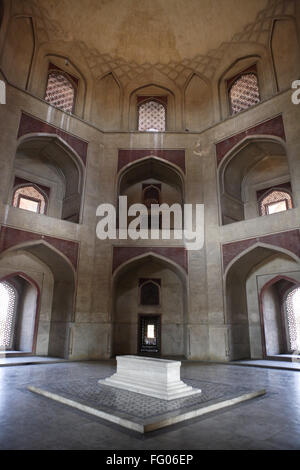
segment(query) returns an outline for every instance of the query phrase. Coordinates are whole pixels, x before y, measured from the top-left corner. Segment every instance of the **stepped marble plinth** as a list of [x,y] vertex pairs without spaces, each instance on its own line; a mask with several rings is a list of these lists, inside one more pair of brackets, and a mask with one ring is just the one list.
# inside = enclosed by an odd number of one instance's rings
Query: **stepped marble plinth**
[[125,355],[123,356],[117,356],[117,372],[110,377],[99,381],[101,384],[150,396],[166,400],[170,400],[187,397],[192,395],[201,393],[201,389],[196,389],[185,384],[180,378],[181,361],[166,360],[147,357]]

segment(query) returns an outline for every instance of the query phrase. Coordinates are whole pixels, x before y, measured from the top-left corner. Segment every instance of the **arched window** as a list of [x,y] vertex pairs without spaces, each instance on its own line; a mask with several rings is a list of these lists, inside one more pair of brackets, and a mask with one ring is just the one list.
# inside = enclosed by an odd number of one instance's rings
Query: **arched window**
[[144,186],[143,184],[143,202],[145,206],[149,209],[151,209],[151,204],[159,204],[160,202],[160,185],[148,185]]
[[138,131],[148,131],[156,132],[154,131],[162,132],[166,130],[166,109],[165,105],[155,100],[149,100],[144,102],[138,106]]
[[46,212],[46,197],[37,188],[32,185],[27,185],[19,188],[14,191],[13,198],[13,206],[16,207],[38,213],[43,214]]
[[300,288],[296,287],[291,291],[287,294],[285,301],[285,307],[287,319],[288,336],[289,346],[290,351],[296,351],[300,354]]
[[142,281],[142,282],[140,286],[140,304],[143,305],[159,305],[160,303],[160,286],[158,282],[155,282],[151,280]]
[[58,70],[50,70],[48,74],[48,79],[45,97],[45,100],[52,105],[66,112],[70,113],[73,111],[75,102],[75,85],[72,80],[70,76],[62,71]]
[[229,97],[231,110],[231,114],[235,114],[252,106],[260,102],[260,98],[258,82],[257,75],[254,73],[246,73],[241,75],[236,79],[234,80],[229,89]]
[[294,207],[293,206],[291,195],[287,192],[279,189],[275,189],[269,192],[259,200],[259,209],[260,215],[267,215],[288,210]]
[[13,345],[14,328],[15,320],[17,298],[15,289],[7,282],[3,281],[4,282],[0,282],[0,350],[12,349]]

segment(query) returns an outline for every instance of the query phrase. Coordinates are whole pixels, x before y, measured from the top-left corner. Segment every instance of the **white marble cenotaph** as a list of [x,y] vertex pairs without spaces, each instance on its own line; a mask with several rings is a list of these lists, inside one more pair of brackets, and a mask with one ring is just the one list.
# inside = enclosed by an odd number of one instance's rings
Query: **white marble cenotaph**
[[187,397],[192,395],[201,393],[201,390],[187,385],[180,378],[180,373],[181,361],[167,360],[149,357],[127,355],[116,357],[117,363],[117,372],[108,378],[99,380],[99,383],[105,385],[142,394],[166,400],[170,400]]

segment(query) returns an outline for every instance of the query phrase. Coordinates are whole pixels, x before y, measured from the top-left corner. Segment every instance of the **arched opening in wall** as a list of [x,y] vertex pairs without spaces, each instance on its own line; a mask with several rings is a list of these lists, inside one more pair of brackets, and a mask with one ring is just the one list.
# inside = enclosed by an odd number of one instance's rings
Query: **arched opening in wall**
[[238,76],[231,79],[227,82],[228,86],[228,90],[230,107],[231,114],[236,114],[260,102],[260,98],[259,87],[258,81],[257,74],[252,72],[246,72],[248,73],[243,73]]
[[[260,295],[260,305],[262,317],[264,348],[263,347],[264,356],[268,358],[279,358],[282,356],[287,359],[296,353],[300,354],[299,318],[300,314],[299,293],[300,293],[299,282],[292,278],[284,275],[278,275],[269,281],[262,287]],[[294,271],[293,275],[299,277]]]
[[279,189],[274,189],[270,190],[261,197],[259,201],[259,212],[261,216],[281,212],[293,208],[292,198],[289,192]]
[[2,281],[0,284],[0,351],[13,349],[14,339],[14,326],[16,313],[17,301],[17,294],[15,289],[9,282]]
[[183,357],[187,356],[186,320],[187,316],[187,276],[180,267],[166,259],[151,253],[135,258],[119,267],[115,272],[113,278],[113,312],[112,316],[113,328],[112,350],[113,355],[124,354],[136,354],[165,357],[170,356],[178,356]]
[[76,91],[78,87],[78,79],[74,77],[50,63],[47,81],[45,96],[45,101],[54,106],[66,112],[71,113],[73,112],[75,107]]
[[4,352],[9,355],[13,353],[30,354],[34,352],[36,344],[36,331],[39,303],[39,290],[35,282],[30,278],[22,273],[12,273],[0,281],[0,351]]
[[70,327],[73,317],[75,286],[75,271],[69,260],[61,253],[48,243],[42,240],[32,242],[27,242],[11,248],[1,254],[0,263],[0,272],[11,271],[12,267],[17,268],[21,265],[25,272],[14,272],[4,276],[4,280],[14,285],[18,295],[16,324],[15,328],[14,347],[16,351],[26,353],[30,352],[39,355],[68,358],[70,347],[69,341]]
[[298,286],[293,288],[285,295],[284,302],[284,310],[286,317],[287,330],[288,344],[288,348],[289,352],[294,353],[300,355],[300,287]]
[[[59,138],[56,136],[44,135],[46,136],[32,136],[22,140],[17,150],[14,165],[14,180],[10,194],[9,199],[15,207],[30,208],[35,212],[40,213],[45,213],[49,216],[68,221],[78,223],[80,223],[82,202],[84,177],[84,166],[78,155]],[[17,197],[15,197],[15,190],[19,185],[19,181],[27,181],[26,185],[22,184],[23,188],[18,189]],[[16,205],[21,202],[21,206]]]
[[138,97],[138,131],[155,132],[164,132],[166,129],[166,122],[167,100],[167,96],[163,97],[157,98],[149,97]]
[[[290,175],[288,161],[284,146],[281,141],[262,137],[255,137],[246,139],[226,155],[221,162],[218,169],[219,188],[222,224],[224,225],[240,221],[257,217],[260,215],[260,207],[257,201],[257,192],[259,191],[261,196],[264,192],[275,187],[288,185],[290,181]],[[275,211],[270,206],[271,214]]]
[[280,271],[299,270],[299,260],[293,253],[273,245],[266,245],[259,243],[247,249],[230,262],[225,273],[225,291],[224,296],[226,307],[226,320],[228,328],[229,359],[233,360],[268,357],[286,352],[279,298],[279,286],[282,290],[284,285],[271,286],[268,292],[264,286],[266,278],[273,278],[275,269],[280,275]]
[[[147,212],[141,216],[146,218],[145,225],[150,228],[151,222],[151,205],[167,203],[169,207],[175,204],[174,209],[178,218],[175,223],[175,212],[169,211],[163,206],[158,216],[159,227],[161,227],[164,219],[167,223],[170,219],[170,229],[181,229],[183,214],[184,192],[184,177],[181,171],[171,164],[159,158],[149,156],[126,166],[120,173],[118,179],[118,196],[126,196],[128,207],[136,203],[146,205]],[[127,226],[136,217],[127,216]],[[120,226],[120,222],[118,219],[118,227],[125,228]]]
[[45,194],[37,187],[33,185],[28,184],[14,189],[13,196],[13,206],[22,209],[41,214],[45,214],[47,207],[47,198]]
[[141,279],[139,280],[140,288],[140,304],[143,305],[159,305],[160,303],[160,289],[161,283],[160,279],[151,280],[147,279]]
[[245,49],[246,55],[235,60],[232,55],[232,62],[230,66],[226,68],[220,76],[218,83],[219,102],[221,115],[223,119],[233,116],[250,108],[269,96],[268,91],[270,84],[266,79],[271,76],[272,72],[268,62],[269,58],[264,48],[257,47],[257,53],[249,54],[249,50],[254,48],[245,44]]

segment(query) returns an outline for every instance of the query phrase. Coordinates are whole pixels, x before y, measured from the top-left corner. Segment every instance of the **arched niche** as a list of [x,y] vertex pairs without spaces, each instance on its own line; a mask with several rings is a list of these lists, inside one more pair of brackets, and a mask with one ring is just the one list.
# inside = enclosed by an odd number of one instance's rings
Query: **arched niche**
[[220,113],[220,118],[224,119],[231,115],[231,108],[229,98],[229,88],[233,79],[252,69],[256,69],[255,73],[257,75],[260,99],[262,101],[272,96],[276,90],[275,80],[269,51],[265,46],[251,43],[232,43],[230,48],[223,58],[215,74],[216,78],[213,84],[213,92],[216,100],[218,100]]
[[264,137],[247,138],[224,157],[218,169],[221,212],[222,224],[224,225],[258,216],[259,214],[256,192],[265,188],[269,188],[274,185],[289,182],[290,178],[288,161],[284,145],[280,140]]
[[74,310],[75,282],[75,274],[74,269],[68,259],[60,252],[43,240],[32,242],[28,242],[12,247],[0,254],[0,273],[7,271],[14,271],[22,261],[22,276],[33,279],[36,286],[38,286],[40,291],[40,312],[38,325],[36,325],[36,347],[34,353],[57,357],[67,357],[69,349],[69,335],[70,325],[73,320]]
[[[229,344],[229,354],[230,360],[263,357],[263,334],[260,316],[260,307],[258,302],[259,294],[257,290],[257,275],[263,273],[267,275],[273,270],[267,268],[270,266],[279,270],[285,265],[287,269],[299,269],[299,258],[290,251],[271,245],[260,243],[257,244],[244,251],[231,261],[227,268],[224,276],[225,282],[225,286],[224,297],[226,309],[226,322],[228,326]],[[252,277],[252,283],[249,283]],[[272,274],[274,277],[274,270]]]
[[[90,120],[90,114],[92,98],[92,90],[93,78],[90,71],[87,67],[80,48],[70,49],[68,43],[61,41],[53,41],[50,43],[43,43],[37,50],[33,64],[31,76],[28,86],[29,92],[45,100],[48,78],[49,68],[56,68],[64,74],[69,75],[73,83],[76,82],[76,88],[75,105],[72,113],[86,120]],[[51,114],[51,108],[47,111]]]
[[274,20],[271,35],[271,50],[277,85],[279,91],[285,90],[290,88],[293,81],[299,79],[300,71],[300,49],[295,20],[292,18],[281,18]]
[[[24,178],[30,182],[50,188],[49,202],[47,210],[47,215],[69,221],[78,223],[80,221],[84,179],[84,167],[80,158],[74,151],[57,136],[49,135],[31,135],[21,140],[17,150],[14,165],[14,176]],[[13,182],[9,198],[10,204],[12,199]]]
[[211,90],[210,85],[196,74],[193,74],[188,81],[185,88],[184,98],[185,100],[184,110],[185,114],[185,128],[191,131],[200,131],[210,126],[213,121],[213,107]]
[[94,94],[91,119],[94,124],[101,129],[106,131],[119,130],[121,121],[121,88],[113,73],[109,73],[103,77],[96,80],[94,87]]
[[10,19],[7,32],[2,55],[1,66],[8,81],[14,85],[23,89],[27,89],[31,71],[35,49],[35,33],[32,18],[27,16],[15,16]]
[[[148,253],[142,256],[132,259],[119,267],[113,275],[113,295],[112,316],[113,330],[112,349],[113,355],[120,354],[135,354],[139,353],[138,347],[139,343],[139,319],[140,315],[160,316],[161,328],[161,356],[187,356],[186,330],[187,306],[187,275],[178,265],[165,258],[152,253]],[[160,281],[160,305],[140,305],[140,279],[153,278]]]
[[184,201],[184,177],[181,171],[173,165],[168,162],[156,157],[149,156],[126,166],[118,175],[117,196],[127,196],[128,206],[137,203],[145,204],[144,195],[144,188],[150,186],[159,187],[160,196],[159,201],[160,204],[166,203],[170,206],[173,204],[180,204],[183,209]]

